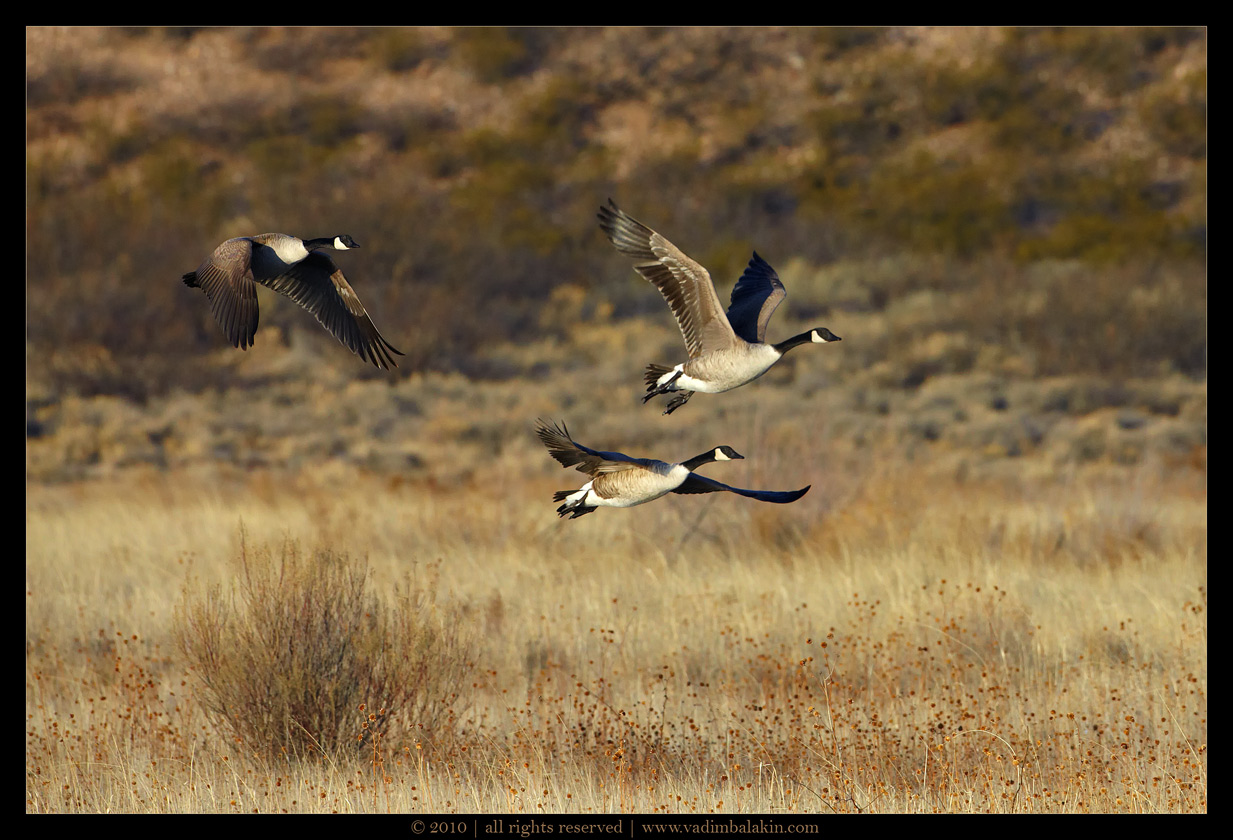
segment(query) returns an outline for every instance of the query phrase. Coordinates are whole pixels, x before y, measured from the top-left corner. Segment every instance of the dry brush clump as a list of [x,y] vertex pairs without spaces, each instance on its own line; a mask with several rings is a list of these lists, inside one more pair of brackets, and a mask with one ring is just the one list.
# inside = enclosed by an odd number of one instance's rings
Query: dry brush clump
[[[195,676],[196,694],[207,714],[259,756],[334,756],[375,734],[395,741],[414,731],[416,739],[448,739],[473,666],[468,640],[448,608],[437,604],[430,586],[409,575],[395,590],[391,604],[371,590],[367,564],[326,548],[304,554],[295,543],[253,550],[242,540],[236,578],[229,590],[217,585],[201,593],[187,590],[173,626],[176,642]],[[369,723],[359,712],[371,708]]]

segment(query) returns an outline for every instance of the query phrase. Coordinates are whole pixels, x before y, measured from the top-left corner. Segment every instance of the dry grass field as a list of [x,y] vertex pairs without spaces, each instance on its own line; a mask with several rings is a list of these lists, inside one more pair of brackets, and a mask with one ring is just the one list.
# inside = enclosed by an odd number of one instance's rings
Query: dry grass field
[[[511,388],[547,403],[552,390],[532,383],[486,386],[418,379],[420,393],[444,392],[426,428],[448,429],[461,402],[483,405],[495,434],[432,438],[426,452],[456,466],[413,477],[378,473],[335,457],[300,470],[203,465],[171,471],[134,467],[95,479],[27,485],[27,807],[29,811],[811,812],[1201,812],[1207,809],[1206,470],[1153,458],[1137,465],[1022,471],[1025,478],[957,469],[946,460],[869,455],[863,464],[823,437],[809,453],[783,451],[809,436],[795,409],[822,406],[768,383],[704,420],[699,396],[693,426],[656,415],[631,393],[599,423],[578,406],[566,416],[579,438],[599,446],[652,435],[629,451],[671,457],[726,440],[748,454],[743,463],[711,465],[707,472],[739,486],[814,488],[801,502],[783,508],[729,496],[673,497],[632,510],[602,510],[576,523],[556,519],[550,492],[580,483],[543,453]],[[398,651],[428,649],[437,659],[400,686],[368,694],[356,680],[337,715],[306,739],[285,733],[286,686],[271,686],[272,674],[308,669],[302,678],[332,691],[325,661],[357,646],[355,634],[332,640],[326,569],[361,570],[369,615],[388,608],[416,625],[379,630]],[[224,633],[214,636],[214,667],[202,653],[202,620],[213,608],[257,633],[257,642]],[[208,712],[215,698],[203,677],[220,669],[234,691],[228,698],[245,731]],[[290,629],[265,630],[273,606],[310,617]],[[279,662],[279,650],[317,650],[306,662]],[[384,711],[372,725],[381,738],[362,740],[366,716]]]
[[[27,807],[29,811],[764,812],[793,811],[1193,812],[1207,810],[1206,500],[1200,483],[1139,477],[1132,484],[1078,481],[1032,491],[898,478],[873,481],[835,516],[783,521],[725,500],[682,499],[569,524],[556,522],[540,482],[451,490],[342,473],[318,478],[149,476],[95,485],[35,489],[27,502]],[[294,761],[272,755],[262,739],[238,740],[203,716],[202,687],[174,645],[175,614],[217,580],[232,598],[242,541],[255,565],[331,551],[367,565],[373,592],[391,602],[396,583],[429,593],[414,620],[458,628],[450,686],[427,680],[423,688],[458,695],[448,715],[422,733],[410,716],[380,744],[376,769],[365,747]],[[356,704],[343,737],[359,735],[366,715]],[[384,696],[358,698],[378,710]]]
[[[26,809],[28,813],[419,813],[423,814],[1206,813],[1208,808],[1206,30],[1190,28],[30,28],[26,32]],[[681,361],[682,339],[661,299],[603,239],[593,216],[609,196],[709,267],[725,300],[754,248],[774,265],[790,293],[770,325],[771,340],[827,325],[843,342],[794,350],[761,380],[724,395],[698,395],[671,417],[640,401],[644,365]],[[381,330],[405,355],[392,373],[365,366],[291,302],[261,289],[261,327],[249,352],[229,347],[201,294],[178,280],[222,239],[273,230],[315,237],[347,231],[364,246],[338,258]],[[585,481],[553,460],[531,430],[536,419],[563,420],[582,444],[677,462],[724,443],[746,457],[700,470],[734,487],[811,491],[788,506],[722,494],[672,495],[643,506],[561,521],[551,495]]]

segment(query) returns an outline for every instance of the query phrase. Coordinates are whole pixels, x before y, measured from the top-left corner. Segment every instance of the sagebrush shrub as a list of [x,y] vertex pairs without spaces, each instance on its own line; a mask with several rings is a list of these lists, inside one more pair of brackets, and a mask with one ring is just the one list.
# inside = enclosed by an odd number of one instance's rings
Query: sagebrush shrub
[[243,742],[250,752],[297,757],[335,753],[361,740],[361,705],[384,712],[380,717],[381,737],[395,742],[413,730],[417,739],[449,736],[457,702],[472,666],[459,619],[437,604],[430,588],[409,574],[396,589],[392,605],[371,590],[367,563],[323,548],[304,555],[295,543],[253,550],[242,540],[235,581],[228,587],[214,586],[201,593],[187,590],[176,616],[176,640],[197,678],[197,698],[209,716]]

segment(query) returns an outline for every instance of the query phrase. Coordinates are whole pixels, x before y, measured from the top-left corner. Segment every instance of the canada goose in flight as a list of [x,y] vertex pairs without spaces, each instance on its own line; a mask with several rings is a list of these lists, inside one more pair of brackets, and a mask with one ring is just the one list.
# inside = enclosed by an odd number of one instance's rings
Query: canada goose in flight
[[657,460],[633,458],[617,452],[598,451],[577,443],[570,436],[564,424],[550,426],[540,419],[536,424],[536,433],[555,459],[565,467],[576,466],[577,470],[591,476],[591,480],[575,491],[556,491],[553,502],[565,501],[557,510],[559,517],[577,518],[602,506],[631,507],[651,501],[669,493],[692,494],[726,491],[762,501],[781,504],[794,502],[807,492],[811,485],[796,491],[764,491],[735,488],[696,473],[695,469],[710,462],[743,459],[731,446],[720,446],[680,463],[667,463]]
[[259,320],[256,282],[290,298],[314,315],[326,329],[353,352],[382,370],[397,366],[390,354],[403,355],[381,336],[343,273],[321,249],[344,250],[361,247],[348,235],[306,240],[280,233],[267,233],[256,236],[232,238],[219,245],[197,270],[183,275],[182,280],[189,288],[201,288],[210,300],[213,313],[234,346],[245,350],[253,344]]
[[621,253],[636,260],[635,269],[659,289],[675,316],[689,352],[689,360],[673,367],[649,364],[645,376],[647,390],[643,403],[660,394],[682,392],[669,401],[663,414],[670,414],[687,402],[694,392],[718,393],[731,390],[760,377],[790,349],[806,342],[823,343],[842,340],[822,326],[775,344],[764,343],[766,328],[772,314],[787,294],[775,271],[756,252],[733,290],[726,315],[708,272],[665,238],[623,212],[610,198],[607,206],[601,206],[598,215],[601,229]]

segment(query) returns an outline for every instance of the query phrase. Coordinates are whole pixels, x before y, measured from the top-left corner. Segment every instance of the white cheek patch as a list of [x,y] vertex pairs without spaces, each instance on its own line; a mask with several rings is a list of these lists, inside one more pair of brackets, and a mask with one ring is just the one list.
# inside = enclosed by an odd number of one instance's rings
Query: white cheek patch
[[812,343],[829,343],[827,339],[823,338],[815,329],[812,334]]
[[334,240],[334,248],[337,250],[348,250],[348,246],[344,244],[340,237],[336,236]]
[[721,448],[717,448],[714,453],[716,461],[728,461],[732,459],[724,453]]

